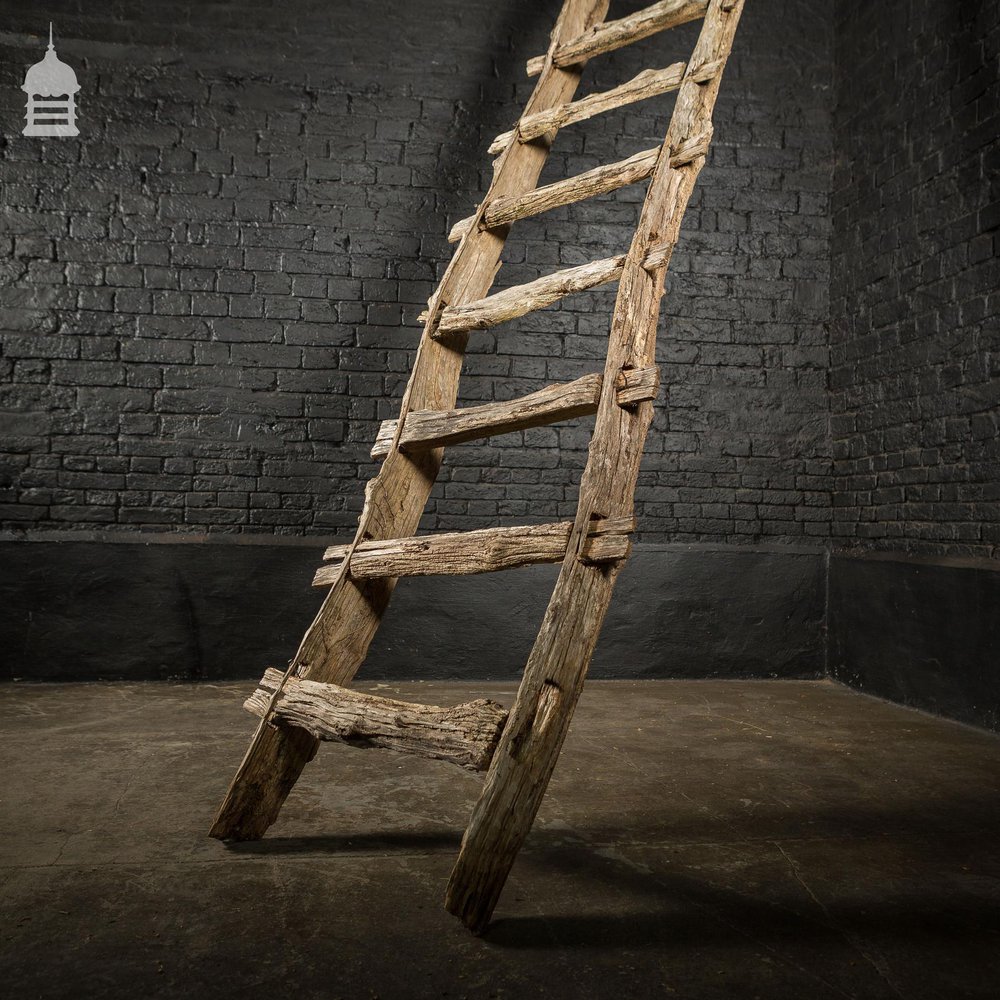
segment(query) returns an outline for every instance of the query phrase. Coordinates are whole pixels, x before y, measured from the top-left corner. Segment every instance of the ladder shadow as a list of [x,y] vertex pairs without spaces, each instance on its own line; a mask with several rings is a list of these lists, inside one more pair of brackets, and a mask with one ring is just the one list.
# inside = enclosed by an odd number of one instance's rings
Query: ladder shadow
[[301,836],[264,838],[257,841],[227,842],[227,849],[236,854],[264,856],[274,856],[308,854],[366,854],[375,852],[416,853],[455,852],[461,843],[462,831],[435,831],[415,830],[394,832],[373,832],[354,834]]
[[[1000,892],[986,890],[950,889],[939,882],[918,893],[905,886],[893,895],[867,896],[856,892],[863,877],[822,901],[804,898],[793,885],[765,900],[750,887],[712,885],[686,875],[654,873],[621,859],[603,857],[584,847],[568,848],[564,846],[534,855],[540,865],[584,874],[607,887],[609,897],[620,900],[618,912],[546,914],[497,918],[481,936],[489,944],[513,950],[670,948],[681,949],[710,946],[786,948],[802,945],[839,944],[846,949],[856,949],[858,941],[876,938],[907,944],[920,939],[962,948],[978,945],[997,953],[990,947],[1000,933]],[[1000,960],[994,960],[1000,975]]]
[[[552,13],[545,5],[528,0],[504,7],[497,26],[488,33],[483,49],[475,55],[479,72],[470,75],[468,84],[456,95],[452,119],[441,141],[439,161],[442,181],[439,193],[444,217],[453,215],[457,218],[470,214],[486,192],[479,182],[485,148],[493,138],[513,125],[505,116],[493,122],[491,113],[497,113],[496,102],[491,102],[483,90],[481,81],[488,78],[497,90],[512,90],[522,85],[533,86],[533,80],[525,75],[525,61],[530,57],[546,50]],[[532,47],[527,40],[539,37],[539,44]],[[472,202],[468,198],[468,190],[477,191]]]

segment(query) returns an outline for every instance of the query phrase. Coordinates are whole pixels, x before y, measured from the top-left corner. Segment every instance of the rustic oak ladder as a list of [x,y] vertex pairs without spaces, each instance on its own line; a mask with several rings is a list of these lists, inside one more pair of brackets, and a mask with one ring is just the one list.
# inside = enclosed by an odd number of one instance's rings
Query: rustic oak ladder
[[[357,534],[350,544],[330,547],[314,582],[330,590],[285,673],[270,669],[246,707],[262,718],[216,818],[210,835],[228,841],[263,837],[321,738],[389,747],[454,761],[473,770],[490,767],[449,882],[445,906],[476,932],[487,925],[517,852],[529,832],[563,743],[618,573],[629,553],[636,480],[659,380],[653,353],[664,277],[686,207],[712,137],[712,112],[744,0],[663,0],[627,17],[605,22],[608,0],[565,0],[545,55],[527,62],[538,82],[515,129],[495,138],[494,180],[474,215],[452,228],[458,247],[423,316],[424,327],[398,420],[384,422],[372,452],[385,462],[367,487]],[[485,700],[447,710],[388,701],[343,689],[363,662],[398,576],[484,572],[543,562],[560,562],[561,571],[509,716]],[[597,414],[574,522],[413,537],[443,459],[443,446],[583,415]],[[540,390],[518,400],[455,410],[463,356],[470,333],[512,319],[574,293],[617,279],[618,289],[604,371]],[[489,295],[512,222],[648,178],[649,184],[637,228],[628,251]],[[539,189],[536,184],[557,128],[671,89],[678,95],[663,145]],[[572,101],[586,59],[699,17],[704,21],[690,61],[641,73],[613,90]]]

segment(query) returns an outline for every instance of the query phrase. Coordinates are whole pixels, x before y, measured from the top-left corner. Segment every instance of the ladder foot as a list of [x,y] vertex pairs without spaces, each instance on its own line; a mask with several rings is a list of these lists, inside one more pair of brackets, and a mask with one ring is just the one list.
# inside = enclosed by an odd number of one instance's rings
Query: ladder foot
[[209,836],[224,841],[249,841],[261,839],[277,817],[286,798],[304,768],[314,758],[319,742],[307,731],[296,728],[280,728],[264,725],[259,738],[253,741],[236,774],[209,832]]

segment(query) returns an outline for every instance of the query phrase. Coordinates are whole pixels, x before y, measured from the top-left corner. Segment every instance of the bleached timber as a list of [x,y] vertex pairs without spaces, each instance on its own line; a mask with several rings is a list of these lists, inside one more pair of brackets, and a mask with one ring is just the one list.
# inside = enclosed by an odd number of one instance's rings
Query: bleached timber
[[[501,740],[464,837],[460,854],[449,880],[445,906],[475,932],[483,929],[489,920],[518,851],[530,829],[557,760],[622,562],[594,567],[578,557],[592,517],[631,516],[641,456],[653,409],[649,400],[628,408],[617,405],[615,382],[620,371],[653,366],[655,342],[665,267],[648,269],[643,265],[651,247],[677,240],[684,212],[705,157],[679,167],[672,165],[670,153],[690,137],[707,135],[722,73],[701,84],[691,77],[682,82],[664,145],[665,154],[659,158],[620,280],[600,401],[588,461],[581,481],[577,516],[558,579]],[[710,0],[690,67],[728,58],[744,0]]]
[[490,145],[488,152],[495,155],[503,150],[516,136],[520,142],[530,141],[550,131],[594,117],[602,113],[676,89],[683,78],[686,64],[679,62],[658,70],[644,70],[628,81],[610,90],[594,94],[574,102],[570,102],[544,112],[521,118],[516,129],[505,132],[497,136]]
[[[351,576],[362,578],[443,575],[466,575],[492,572],[532,564],[561,562],[574,524],[568,521],[546,524],[482,529],[464,532],[443,533],[374,542],[363,542],[351,552],[348,545],[330,546],[323,556],[328,563],[316,571],[313,586],[328,585],[336,576],[342,563],[349,558]],[[615,518],[593,522],[589,527],[583,557],[594,564],[627,558],[630,543],[628,536],[635,526],[632,518]]]
[[[451,337],[446,345],[430,336],[445,305],[474,301],[486,295],[495,277],[507,234],[478,229],[478,218],[467,238],[460,243],[434,295],[401,408],[401,427],[409,410],[448,410],[455,406],[465,344],[463,334]],[[277,817],[282,805],[305,765],[314,757],[318,744],[313,735],[297,727],[272,727],[264,719],[255,732],[211,827],[210,835],[223,840],[260,839]],[[323,682],[348,683],[362,663],[396,584],[393,578],[354,579],[347,574],[347,560],[289,665],[289,674]],[[399,450],[396,440],[377,476],[369,482],[355,542],[401,537],[414,534],[438,472],[442,458],[439,448],[409,455]],[[549,143],[514,144],[497,159],[487,199],[522,194],[534,188],[548,154]],[[523,113],[534,114],[570,101],[579,83],[582,65],[560,69],[548,55]],[[566,0],[551,35],[549,53],[604,20],[609,0]]]
[[[577,38],[558,47],[552,57],[552,61],[558,66],[566,67],[577,64],[594,56],[620,48],[667,29],[703,17],[709,5],[707,0],[662,0],[627,17],[597,25]],[[527,61],[527,75],[534,76],[541,72],[546,57],[539,56]]]
[[622,254],[573,267],[562,269],[529,282],[506,289],[465,305],[449,306],[443,310],[437,327],[432,336],[438,340],[454,334],[476,329],[486,329],[544,307],[566,296],[619,279],[626,256]]
[[269,667],[255,692],[244,703],[245,710],[259,717],[264,715],[276,690],[281,686],[280,694],[270,711],[272,722],[302,728],[318,740],[343,742],[357,747],[385,748],[408,754],[446,761],[473,771],[484,771],[489,765],[508,714],[502,706],[488,699],[480,699],[448,708],[405,702],[367,694],[332,684],[326,684],[290,677],[282,684],[283,672]]
[[[398,443],[403,450],[451,445],[548,424],[595,412],[600,394],[602,377],[599,373],[591,373],[569,383],[556,384],[510,401],[496,402],[446,411],[410,411]],[[371,451],[372,458],[382,458],[388,453],[398,425],[398,420],[390,419],[382,423]]]
[[[687,67],[685,63],[679,62],[658,70],[644,70],[627,82],[607,91],[598,93],[544,112],[521,118],[517,127],[497,136],[490,145],[488,152],[493,155],[501,152],[516,136],[519,142],[531,141],[555,128],[561,128],[596,116],[605,112],[650,98],[677,89],[684,77]],[[712,63],[700,67],[697,71],[698,82],[704,82],[718,71],[720,64]]]
[[[565,205],[610,192],[645,179],[651,175],[663,148],[658,146],[633,155],[625,160],[598,167],[570,178],[541,187],[530,193],[516,198],[501,198],[491,203],[483,214],[479,224],[481,228],[496,228]],[[672,164],[676,167],[692,161],[707,152],[711,139],[710,130],[707,134],[687,139],[670,153]],[[449,234],[449,240],[454,242],[467,233],[474,220],[470,217],[457,222]]]
[[[531,67],[541,75],[520,122],[557,121],[571,101],[585,59],[703,15],[698,43],[682,74],[670,126],[655,159],[639,223],[627,253],[562,271],[489,296],[510,222],[489,224],[489,211],[541,203],[554,192],[532,195],[556,127],[529,141],[509,141],[497,159],[489,191],[463,230],[457,251],[430,303],[414,366],[379,474],[369,483],[355,540],[327,551],[331,563],[319,571],[330,591],[285,674],[276,674],[254,703],[263,716],[210,833],[222,839],[251,839],[263,835],[317,744],[315,732],[279,716],[285,690],[303,681],[346,683],[361,663],[399,575],[443,571],[484,572],[543,558],[561,560],[559,577],[448,884],[446,907],[477,932],[488,923],[515,857],[533,822],[564,740],[618,573],[628,555],[637,475],[659,381],[653,353],[665,271],[678,238],[683,215],[710,144],[712,113],[744,0],[663,0],[626,18],[602,24],[608,0],[565,0],[545,57]],[[484,424],[479,407],[455,410],[461,365],[470,330],[488,327],[550,304],[562,296],[613,280],[619,281],[605,367],[597,391],[595,426],[574,522],[438,536],[412,537],[442,461],[441,434],[492,433],[515,411],[494,411]],[[532,418],[555,418],[559,403],[551,398]],[[437,437],[419,435],[438,419]],[[581,186],[578,177],[558,197]]]
[[622,369],[616,377],[617,403],[621,406],[632,405],[647,400],[655,399],[659,389],[660,375],[659,368],[654,365],[636,369]]
[[[518,198],[499,199],[490,204],[483,216],[481,224],[488,229],[511,223],[552,209],[616,190],[650,177],[661,149],[657,146],[615,163],[600,166],[581,174],[544,186]],[[449,240],[453,242],[460,238],[471,224],[471,217],[456,223],[449,235]]]

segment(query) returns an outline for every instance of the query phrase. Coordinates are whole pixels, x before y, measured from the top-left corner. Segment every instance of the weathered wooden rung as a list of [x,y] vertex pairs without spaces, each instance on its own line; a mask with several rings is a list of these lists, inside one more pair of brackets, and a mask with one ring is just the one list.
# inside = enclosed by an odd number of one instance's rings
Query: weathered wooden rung
[[[610,192],[645,179],[652,174],[661,151],[659,145],[619,161],[604,165],[566,179],[538,188],[526,195],[498,198],[489,204],[482,216],[480,227],[487,229],[496,228],[565,205]],[[471,226],[474,217],[468,217],[455,224],[449,234],[448,241],[455,242],[462,238]]]
[[[558,67],[572,66],[594,56],[620,48],[664,30],[704,17],[709,5],[707,0],[661,0],[652,5],[624,18],[599,24],[572,40],[556,47],[552,55],[553,64]],[[527,62],[527,75],[532,76],[538,75],[543,69],[547,56],[536,56]]]
[[516,135],[519,141],[528,142],[558,128],[585,120],[607,111],[676,89],[680,84],[686,69],[686,62],[677,62],[661,69],[650,69],[644,70],[628,81],[610,90],[593,94],[581,99],[521,118],[516,127],[495,137],[487,152],[494,155],[503,151]]
[[[591,373],[572,382],[552,385],[514,400],[445,411],[422,410],[408,412],[399,445],[405,451],[451,445],[548,424],[596,412],[603,379],[601,373]],[[376,459],[384,458],[389,452],[397,424],[396,418],[382,422],[370,455]]]
[[[641,152],[624,160],[598,167],[573,177],[538,188],[534,191],[518,197],[501,197],[492,201],[480,218],[479,229],[494,229],[557,207],[606,193],[648,178],[655,169],[662,147],[658,146]],[[709,132],[687,139],[672,150],[670,159],[672,167],[680,167],[707,153],[712,137]],[[455,224],[449,234],[449,240],[454,243],[465,236],[476,217],[471,215]]]
[[[528,142],[553,130],[588,119],[605,112],[678,89],[687,69],[687,63],[678,62],[664,68],[644,70],[629,81],[610,90],[593,94],[580,100],[566,103],[555,108],[523,117],[519,121],[516,128],[498,135],[490,145],[488,152],[494,155],[503,151],[516,136],[519,142]],[[701,65],[692,75],[700,82],[706,82],[722,68],[721,60]]]
[[[441,339],[449,335],[473,329],[485,329],[544,307],[567,295],[618,279],[621,274],[626,255],[622,254],[561,270],[527,283],[509,288],[464,305],[446,307],[442,312],[437,328],[432,333],[433,339]],[[423,322],[427,313],[422,313],[420,318]]]
[[[573,522],[557,522],[546,524],[496,528],[429,535],[359,543],[351,558],[350,575],[355,579],[413,576],[474,574],[492,572],[533,564],[561,562],[565,556]],[[591,563],[612,562],[628,557],[629,550],[628,533],[634,530],[634,518],[617,517],[593,521],[581,558]],[[348,545],[330,546],[324,553],[325,564],[316,570],[313,586],[328,586],[336,577],[349,549]]]
[[[411,703],[374,696],[332,684],[314,682],[291,676],[285,680],[280,694],[271,711],[271,722],[303,728],[317,739],[342,742],[357,747],[386,749],[449,762],[474,771],[483,771],[489,766],[508,715],[507,710],[492,700],[480,699],[448,708]],[[282,682],[283,672],[269,667],[254,694],[243,704],[246,710],[260,718],[267,711],[274,693]]]
[[619,372],[616,378],[615,385],[619,405],[625,406],[656,398],[659,389],[660,377],[659,368],[655,365],[634,369],[625,369]]
[[[596,413],[604,376],[594,372],[570,383],[555,384],[514,400],[446,411],[410,411],[398,444],[404,452],[453,445]],[[618,405],[627,406],[646,399],[655,398],[659,383],[659,369],[653,367],[620,372],[615,385]],[[390,418],[382,422],[370,454],[376,460],[385,458],[391,449],[398,421]]]

